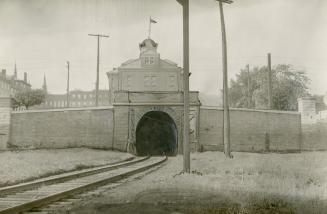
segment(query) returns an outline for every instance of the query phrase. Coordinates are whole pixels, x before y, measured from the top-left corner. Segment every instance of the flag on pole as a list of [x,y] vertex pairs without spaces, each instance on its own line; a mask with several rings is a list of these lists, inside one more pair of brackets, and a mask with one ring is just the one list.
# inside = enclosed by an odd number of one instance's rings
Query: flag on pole
[[157,23],[157,21],[156,21],[150,17],[150,23]]
[[151,34],[151,24],[154,23],[154,24],[158,22],[156,21],[155,20],[151,18],[151,17],[150,15],[149,29],[148,38],[150,38]]

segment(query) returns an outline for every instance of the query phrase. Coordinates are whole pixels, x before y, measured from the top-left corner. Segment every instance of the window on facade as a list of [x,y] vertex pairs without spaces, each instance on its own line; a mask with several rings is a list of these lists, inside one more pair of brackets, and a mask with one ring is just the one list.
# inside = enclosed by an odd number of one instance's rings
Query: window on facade
[[145,57],[144,60],[144,64],[146,65],[150,65],[154,64],[155,59],[153,58],[155,57]]
[[157,80],[156,76],[151,76],[151,87],[156,87],[157,85]]
[[168,84],[170,88],[176,87],[175,86],[175,77],[176,76],[172,75],[168,77]]
[[144,83],[145,87],[150,88],[152,88],[157,86],[157,77],[154,75],[146,75],[144,79]]
[[149,58],[146,57],[144,60],[144,64],[147,65],[149,64]]
[[147,76],[147,74],[144,78],[144,85],[145,87],[149,87],[150,85],[150,80],[151,80],[150,76]]
[[126,79],[126,87],[129,88],[131,87],[131,77],[129,74]]
[[154,57],[150,57],[150,64],[154,64]]

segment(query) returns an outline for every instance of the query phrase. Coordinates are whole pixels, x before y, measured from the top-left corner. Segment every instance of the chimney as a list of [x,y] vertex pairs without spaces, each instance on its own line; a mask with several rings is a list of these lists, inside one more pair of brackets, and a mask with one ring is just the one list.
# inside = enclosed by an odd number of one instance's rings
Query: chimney
[[6,69],[2,69],[2,77],[5,78],[6,78]]
[[27,83],[27,74],[28,73],[24,72],[24,82]]

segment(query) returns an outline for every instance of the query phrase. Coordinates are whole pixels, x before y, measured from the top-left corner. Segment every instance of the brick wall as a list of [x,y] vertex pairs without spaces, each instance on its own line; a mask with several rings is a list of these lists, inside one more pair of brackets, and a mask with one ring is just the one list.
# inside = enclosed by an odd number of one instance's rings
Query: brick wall
[[8,143],[10,132],[9,134],[10,124],[10,114],[11,110],[10,105],[10,98],[1,98],[0,96],[0,150],[3,150],[7,148],[7,141]]
[[112,148],[113,136],[113,108],[84,108],[82,109],[44,110],[36,111],[16,112],[12,113],[12,132],[9,145],[20,148],[56,148],[79,147],[83,146],[95,148]]
[[[291,112],[268,111],[239,109],[231,109],[230,113],[231,129],[231,147],[232,151],[247,151],[251,152],[260,151],[289,151],[300,150],[301,144],[301,119],[300,114]],[[218,150],[223,151],[223,110],[218,108],[208,108],[204,107],[200,109],[200,146],[205,150]]]

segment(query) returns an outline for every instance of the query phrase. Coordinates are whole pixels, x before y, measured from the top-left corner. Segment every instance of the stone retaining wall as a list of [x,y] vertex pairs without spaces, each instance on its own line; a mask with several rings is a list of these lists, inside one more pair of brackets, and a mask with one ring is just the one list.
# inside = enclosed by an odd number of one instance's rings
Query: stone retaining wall
[[10,115],[11,110],[10,105],[11,105],[10,98],[1,98],[0,96],[0,150],[4,150],[7,148],[7,144],[9,139],[10,133],[10,119],[11,113]]
[[12,113],[12,132],[10,140],[10,147],[27,148],[56,148],[79,147],[85,146],[86,147],[111,149],[113,142],[113,108],[107,107],[105,108],[94,108],[72,109],[48,110],[34,111],[16,112]]
[[[243,109],[242,109],[230,109],[231,139],[231,147],[232,151],[245,151],[249,152],[268,151],[297,151],[301,149],[301,115],[296,112],[268,111]],[[223,151],[223,110],[220,108],[210,108],[202,107],[200,110],[200,147],[204,150],[216,150]]]

